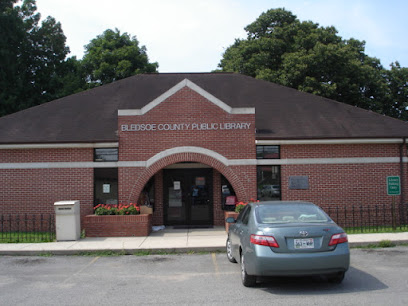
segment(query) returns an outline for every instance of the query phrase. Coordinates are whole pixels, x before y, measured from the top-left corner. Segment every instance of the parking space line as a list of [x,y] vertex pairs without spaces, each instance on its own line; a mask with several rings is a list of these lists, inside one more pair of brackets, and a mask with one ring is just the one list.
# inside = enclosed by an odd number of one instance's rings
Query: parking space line
[[212,259],[213,263],[216,276],[217,277],[219,277],[219,271],[218,264],[216,258],[216,253],[211,253],[212,257]]
[[78,271],[74,273],[63,281],[63,283],[67,283],[70,279],[79,274],[87,268],[96,262],[100,257],[101,256],[98,256],[94,258],[93,257],[92,261]]

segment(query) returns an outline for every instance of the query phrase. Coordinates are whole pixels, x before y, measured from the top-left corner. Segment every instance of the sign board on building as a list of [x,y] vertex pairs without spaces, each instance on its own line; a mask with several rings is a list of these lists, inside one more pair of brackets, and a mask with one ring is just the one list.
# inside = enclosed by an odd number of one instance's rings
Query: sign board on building
[[398,176],[388,176],[387,179],[387,194],[390,195],[399,195],[401,194],[400,177]]
[[110,184],[103,184],[103,193],[110,193]]
[[309,189],[309,183],[308,176],[289,176],[289,189],[296,189],[305,190]]

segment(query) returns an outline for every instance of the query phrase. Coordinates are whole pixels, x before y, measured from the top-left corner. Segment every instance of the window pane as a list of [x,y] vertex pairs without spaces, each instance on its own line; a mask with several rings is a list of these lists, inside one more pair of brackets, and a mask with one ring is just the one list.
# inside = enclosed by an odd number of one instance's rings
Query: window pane
[[300,204],[285,204],[281,205],[261,206],[257,207],[257,218],[258,222],[263,223],[293,223],[297,222],[306,223],[310,223],[329,222],[330,218],[319,208],[311,205],[299,203]]
[[118,149],[116,148],[99,148],[95,149],[95,161],[118,161]]
[[258,146],[257,145],[256,150],[257,159],[276,159],[280,158],[280,147],[278,146]]
[[263,201],[270,200],[281,200],[280,171],[280,166],[257,166],[257,179],[258,195],[258,199]]
[[103,204],[118,204],[118,168],[94,168],[94,205]]

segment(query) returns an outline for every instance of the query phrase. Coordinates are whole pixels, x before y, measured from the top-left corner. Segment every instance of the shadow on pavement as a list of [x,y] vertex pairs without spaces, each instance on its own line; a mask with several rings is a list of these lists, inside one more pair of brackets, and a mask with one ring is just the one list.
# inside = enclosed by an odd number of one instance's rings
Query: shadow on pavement
[[295,277],[265,278],[259,279],[259,282],[256,287],[272,294],[287,295],[312,295],[337,294],[359,292],[380,290],[388,288],[384,283],[371,275],[356,268],[350,267],[342,283],[338,284],[329,283],[324,276],[304,277]]

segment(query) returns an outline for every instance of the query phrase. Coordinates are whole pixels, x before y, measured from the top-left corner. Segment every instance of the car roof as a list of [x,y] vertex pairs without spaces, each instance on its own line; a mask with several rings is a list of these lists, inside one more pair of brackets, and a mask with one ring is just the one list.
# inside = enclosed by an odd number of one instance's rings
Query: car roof
[[258,206],[264,206],[269,205],[267,206],[278,205],[297,205],[301,204],[303,205],[318,206],[313,203],[305,201],[261,201],[257,202],[251,203]]

